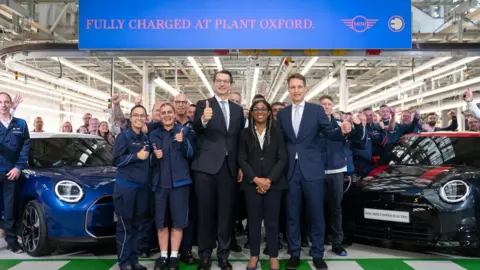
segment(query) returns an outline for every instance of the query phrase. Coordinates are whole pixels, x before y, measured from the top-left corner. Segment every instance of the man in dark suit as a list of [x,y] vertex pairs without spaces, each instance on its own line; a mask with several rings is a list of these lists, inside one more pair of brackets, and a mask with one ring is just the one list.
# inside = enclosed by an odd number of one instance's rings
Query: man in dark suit
[[287,235],[290,258],[286,265],[286,269],[296,269],[300,264],[301,245],[300,220],[300,215],[302,207],[302,195],[305,195],[306,208],[309,212],[310,226],[312,242],[310,254],[313,258],[313,263],[317,269],[329,269],[323,259],[324,249],[324,239],[325,229],[323,207],[325,170],[322,158],[322,140],[320,133],[332,140],[345,140],[344,135],[350,133],[352,129],[351,123],[345,122],[340,128],[334,129],[323,108],[316,104],[305,102],[304,97],[306,89],[306,78],[300,74],[293,74],[288,79],[288,90],[293,104],[278,112],[277,127],[283,130],[286,142],[288,155],[288,168],[287,175],[288,189],[286,197],[287,203]]
[[228,262],[230,244],[234,219],[235,215],[233,210],[238,169],[237,156],[240,133],[244,126],[244,119],[242,107],[229,101],[228,99],[233,81],[230,71],[223,70],[216,73],[214,77],[215,89],[215,96],[209,99],[200,101],[197,103],[193,126],[197,134],[197,151],[192,166],[194,172],[195,190],[198,202],[198,228],[199,232],[198,243],[198,251],[200,258],[198,266],[199,270],[209,269],[211,264],[210,257],[218,239],[217,255],[219,267],[223,270],[232,270],[232,265]]

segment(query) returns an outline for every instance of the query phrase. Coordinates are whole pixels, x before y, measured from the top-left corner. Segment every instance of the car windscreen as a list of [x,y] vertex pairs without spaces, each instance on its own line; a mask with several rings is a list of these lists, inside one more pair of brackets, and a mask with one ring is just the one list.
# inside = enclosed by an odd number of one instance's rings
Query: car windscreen
[[112,147],[106,143],[104,139],[96,138],[42,138],[40,139],[32,139],[29,160],[29,165],[32,167],[41,168],[64,167],[86,167],[107,166],[111,166],[112,162]]
[[407,136],[402,138],[392,151],[392,157],[391,164],[406,165],[424,165],[428,166],[449,165],[457,165],[480,166],[480,138],[474,137],[435,136]]

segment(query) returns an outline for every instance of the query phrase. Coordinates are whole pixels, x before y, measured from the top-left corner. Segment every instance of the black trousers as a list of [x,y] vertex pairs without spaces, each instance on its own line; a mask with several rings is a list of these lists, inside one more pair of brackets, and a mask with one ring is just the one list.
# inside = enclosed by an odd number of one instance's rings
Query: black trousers
[[[18,186],[22,184],[20,184],[21,178],[14,181],[8,180],[6,174],[9,172],[0,172],[0,186],[3,193],[3,201],[4,221],[3,228],[6,234],[6,238],[5,239],[8,245],[11,245],[17,242],[16,227],[18,215],[18,204],[17,204],[19,192],[18,191]],[[1,216],[1,210],[0,213]]]
[[344,239],[344,235],[342,227],[342,207],[341,205],[343,197],[344,187],[344,173],[329,174],[326,174],[325,183],[325,198],[328,205],[328,222],[331,229],[332,235],[332,245],[341,245]]
[[197,198],[197,202],[198,238],[198,253],[201,258],[210,258],[213,250],[216,246],[216,241],[218,241],[217,257],[220,259],[228,259],[230,252],[229,248],[233,231],[233,223],[235,218],[234,205],[236,186],[236,173],[231,173],[228,167],[226,158],[218,173],[213,175],[194,171],[195,191]]
[[264,224],[266,233],[268,252],[270,257],[274,258],[278,257],[278,246],[279,224],[278,222],[279,218],[281,201],[283,192],[280,190],[271,190],[264,194],[260,194],[255,191],[245,191],[248,216],[248,230],[250,245],[250,253],[251,257],[258,257],[260,253],[261,231],[262,219],[264,219]]

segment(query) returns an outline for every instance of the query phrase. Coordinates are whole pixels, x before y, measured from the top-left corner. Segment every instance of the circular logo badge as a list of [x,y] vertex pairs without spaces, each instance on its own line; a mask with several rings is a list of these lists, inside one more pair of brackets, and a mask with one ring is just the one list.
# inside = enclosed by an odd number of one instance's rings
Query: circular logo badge
[[405,27],[405,22],[403,18],[403,17],[396,15],[394,16],[392,16],[388,21],[388,25],[389,29],[393,32],[401,32]]

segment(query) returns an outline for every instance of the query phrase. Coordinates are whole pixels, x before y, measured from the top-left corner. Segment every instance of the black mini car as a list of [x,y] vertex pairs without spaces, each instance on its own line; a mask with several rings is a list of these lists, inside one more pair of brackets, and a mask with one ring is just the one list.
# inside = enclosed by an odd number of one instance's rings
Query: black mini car
[[480,133],[460,132],[434,132],[430,133],[412,134],[403,136],[392,152],[392,160],[388,166],[378,166],[368,176],[353,183],[344,198],[344,225],[346,234],[358,239],[378,240],[389,245],[397,243],[413,245],[429,249],[438,249],[459,252],[468,255],[480,255],[480,221]]

